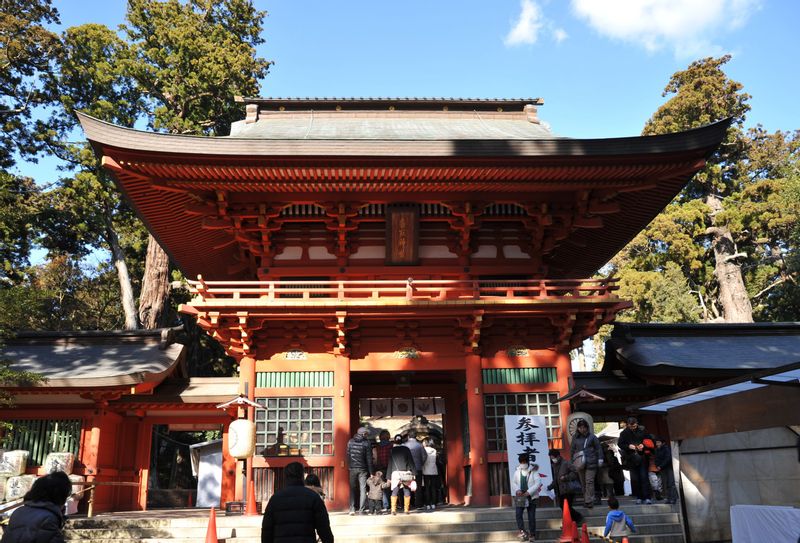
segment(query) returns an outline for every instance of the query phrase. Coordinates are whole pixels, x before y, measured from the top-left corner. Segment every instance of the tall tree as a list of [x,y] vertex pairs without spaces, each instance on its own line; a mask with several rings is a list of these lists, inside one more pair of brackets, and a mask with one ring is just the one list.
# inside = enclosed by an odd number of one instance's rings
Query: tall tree
[[79,253],[88,249],[103,247],[110,251],[118,277],[126,329],[138,328],[135,297],[121,231],[132,232],[143,229],[121,197],[112,180],[99,163],[86,142],[71,141],[77,123],[74,111],[81,110],[107,121],[132,127],[141,109],[141,98],[136,86],[121,72],[121,64],[128,54],[127,45],[112,31],[103,25],[88,24],[70,28],[64,33],[59,65],[47,85],[59,99],[61,106],[51,116],[47,137],[54,153],[64,160],[74,175],[61,179],[50,195],[50,205],[42,218],[46,235],[42,244],[59,252]]
[[41,149],[43,142],[37,136],[37,125],[32,119],[32,112],[37,105],[50,102],[51,98],[44,88],[43,79],[51,70],[59,48],[58,35],[47,29],[45,25],[59,23],[58,11],[52,7],[50,0],[0,0],[0,127],[0,167],[7,168],[15,163],[15,154],[31,156]]
[[[241,112],[231,99],[236,95],[257,95],[259,87],[259,80],[267,75],[270,62],[256,56],[256,46],[264,42],[261,36],[263,20],[267,12],[256,10],[251,0],[190,0],[184,3],[177,0],[130,0],[128,4],[127,24],[122,27],[131,43],[132,54],[124,63],[126,73],[134,80],[145,96],[150,127],[176,134],[228,135],[231,123],[241,117]],[[150,235],[139,309],[143,327],[150,328],[162,325],[169,291],[169,259],[154,238]]]
[[[728,322],[752,322],[752,308],[743,277],[741,261],[744,255],[739,252],[728,225],[718,217],[723,210],[723,200],[739,189],[736,166],[742,151],[742,125],[750,108],[747,102],[750,96],[742,91],[742,85],[728,78],[721,67],[730,60],[730,55],[719,58],[707,58],[694,62],[685,70],[674,74],[665,89],[664,95],[673,95],[647,122],[643,135],[661,134],[694,128],[730,117],[734,120],[726,138],[704,169],[697,174],[682,193],[679,204],[695,200],[705,204],[702,218],[714,258],[713,273],[717,288],[716,302],[721,310],[721,318]],[[710,278],[703,277],[703,283],[707,284]]]
[[[747,95],[740,84],[728,78],[722,69],[730,57],[700,59],[672,76],[663,94],[671,97],[646,124],[643,134],[659,134],[689,129],[729,117],[734,120],[723,143],[686,187],[612,262],[624,285],[657,280],[651,273],[662,274],[661,282],[671,277],[671,287],[660,285],[661,289],[672,289],[673,295],[659,299],[640,288],[629,289],[636,308],[629,318],[668,321],[674,319],[690,321],[698,317],[705,321],[752,322],[755,317],[762,319],[784,318],[797,311],[781,301],[796,291],[797,239],[791,235],[796,231],[800,214],[788,195],[797,171],[798,134],[776,132],[771,135],[759,127],[745,131],[742,126],[749,108]],[[694,309],[688,297],[674,290],[679,285],[696,300]]]

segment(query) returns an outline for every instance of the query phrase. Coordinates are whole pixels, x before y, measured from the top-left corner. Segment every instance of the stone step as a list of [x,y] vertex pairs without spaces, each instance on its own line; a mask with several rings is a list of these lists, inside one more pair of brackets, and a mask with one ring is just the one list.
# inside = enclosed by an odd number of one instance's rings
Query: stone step
[[[339,512],[330,513],[331,523],[337,541],[348,543],[470,543],[483,541],[497,543],[516,541],[517,534],[514,511],[510,508],[483,508],[443,507],[433,512],[414,511],[409,515],[350,515]],[[66,539],[72,543],[82,542],[93,543],[198,543],[205,540],[209,510],[181,510],[120,513],[88,518],[71,518],[65,532]],[[639,533],[629,538],[630,543],[685,543],[679,521],[678,507],[665,504],[637,505],[624,502],[622,507],[636,522]],[[217,516],[217,536],[221,543],[260,543],[261,516],[226,516],[222,514]],[[537,511],[537,539],[544,541],[557,541],[561,532],[561,510],[553,507],[540,507]],[[583,514],[593,541],[600,541],[599,536],[603,529],[608,508],[599,506],[592,509],[577,508]]]
[[[117,516],[99,516],[91,518],[71,518],[67,524],[76,528],[92,528],[97,527],[112,528],[129,526],[158,528],[165,527],[186,527],[207,526],[209,510],[189,510],[187,516],[170,518],[152,518],[160,514],[157,510],[149,512],[124,513],[120,515],[130,515],[129,518]],[[442,507],[431,513],[420,511],[412,512],[417,522],[463,522],[489,520],[500,518],[514,519],[514,511],[509,507],[473,509],[461,507]],[[653,515],[677,515],[678,507],[665,504],[642,505],[626,504],[621,508],[629,515],[636,518]],[[381,516],[363,515],[350,516],[346,513],[334,512],[330,514],[331,525],[371,525],[376,518],[391,516],[386,514]],[[239,515],[229,516],[218,514],[216,520],[218,527],[232,527],[250,525],[260,525],[261,516],[248,517]],[[537,520],[556,519],[560,521],[562,514],[560,509],[553,507],[539,507],[537,511]],[[609,509],[599,506],[592,509],[576,508],[588,519],[604,519]]]
[[[376,522],[372,525],[357,528],[353,526],[333,526],[337,538],[346,537],[348,533],[364,533],[364,529],[374,536],[393,536],[402,526],[403,534],[421,534],[434,535],[442,531],[467,532],[515,531],[516,527],[515,519],[508,519],[451,524],[437,523],[414,523],[414,516],[398,515],[395,522]],[[208,527],[164,528],[151,528],[137,529],[132,527],[127,529],[70,529],[67,533],[67,540],[89,540],[127,538],[135,536],[141,538],[203,538]],[[217,527],[218,539],[259,537],[261,529],[260,524],[236,527]],[[644,519],[636,518],[640,534],[658,534],[674,532],[676,524],[672,522],[644,522]],[[561,521],[553,519],[537,520],[538,533],[556,537],[561,529]],[[605,522],[586,522],[591,532],[601,532]]]

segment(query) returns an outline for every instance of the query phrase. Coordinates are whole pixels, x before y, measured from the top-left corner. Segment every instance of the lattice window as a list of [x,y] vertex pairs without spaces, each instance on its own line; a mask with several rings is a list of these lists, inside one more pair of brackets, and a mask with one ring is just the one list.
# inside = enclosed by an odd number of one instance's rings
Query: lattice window
[[[504,415],[537,415],[544,416],[546,421],[548,441],[560,438],[560,408],[558,403],[551,403],[558,398],[558,393],[520,393],[516,394],[489,394],[484,397],[485,406],[487,445],[489,451],[506,451],[506,443]],[[546,454],[546,450],[542,452]]]
[[28,467],[38,467],[42,465],[48,453],[53,452],[71,452],[77,457],[79,452],[81,428],[81,419],[22,419],[9,421],[13,429],[7,433],[2,442],[2,446],[8,450],[29,450]]
[[317,456],[332,455],[334,439],[333,397],[288,397],[286,398],[257,398],[256,401],[265,408],[256,411],[256,451],[265,456]]
[[[254,468],[255,492],[257,501],[267,502],[275,492],[285,487],[284,468]],[[306,474],[313,473],[319,477],[325,500],[333,501],[334,484],[334,469],[331,467],[308,467],[304,470]]]

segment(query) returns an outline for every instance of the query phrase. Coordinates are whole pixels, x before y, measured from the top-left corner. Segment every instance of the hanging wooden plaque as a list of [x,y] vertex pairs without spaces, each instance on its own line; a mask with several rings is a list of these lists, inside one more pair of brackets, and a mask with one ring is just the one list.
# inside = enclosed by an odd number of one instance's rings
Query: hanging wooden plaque
[[387,232],[387,265],[418,265],[419,221],[419,209],[417,205],[410,204],[408,205],[393,205],[387,206],[386,216]]

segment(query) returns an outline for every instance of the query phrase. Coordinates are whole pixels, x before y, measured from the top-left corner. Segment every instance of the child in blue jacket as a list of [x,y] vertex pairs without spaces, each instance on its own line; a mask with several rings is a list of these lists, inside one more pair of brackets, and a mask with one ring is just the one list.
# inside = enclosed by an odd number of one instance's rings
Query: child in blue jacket
[[610,510],[607,515],[604,533],[604,537],[609,537],[626,536],[636,532],[635,526],[631,518],[626,515],[623,511],[619,510],[619,501],[613,496],[608,498],[607,502]]

